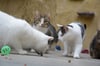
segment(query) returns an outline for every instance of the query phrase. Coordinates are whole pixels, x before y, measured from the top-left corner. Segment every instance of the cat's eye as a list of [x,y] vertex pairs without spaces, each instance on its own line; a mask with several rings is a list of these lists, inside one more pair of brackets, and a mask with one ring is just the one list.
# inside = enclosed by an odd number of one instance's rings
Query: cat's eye
[[45,24],[48,24],[48,22],[45,22]]
[[35,21],[34,24],[36,25],[41,21]]

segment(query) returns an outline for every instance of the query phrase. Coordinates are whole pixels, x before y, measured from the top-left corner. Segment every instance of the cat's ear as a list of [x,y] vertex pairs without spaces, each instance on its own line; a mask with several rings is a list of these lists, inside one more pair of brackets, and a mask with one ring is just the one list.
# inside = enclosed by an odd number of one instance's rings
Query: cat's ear
[[35,13],[36,17],[37,16],[40,14],[38,10],[36,10]]
[[50,21],[50,15],[51,17],[50,13],[46,13],[45,15]]
[[60,29],[62,33],[63,36],[68,30],[68,28],[67,27],[63,25],[57,24],[57,25]]
[[38,19],[40,16],[40,14],[38,10],[36,10],[35,13],[34,19]]
[[50,19],[50,13],[49,13],[47,15]]
[[62,27],[64,26],[60,24],[56,24],[59,28]]

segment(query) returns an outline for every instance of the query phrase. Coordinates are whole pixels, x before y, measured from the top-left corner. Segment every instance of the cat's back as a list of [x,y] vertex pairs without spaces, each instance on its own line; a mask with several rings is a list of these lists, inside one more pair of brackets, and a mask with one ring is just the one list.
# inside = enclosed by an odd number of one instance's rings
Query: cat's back
[[26,20],[16,18],[8,14],[1,11],[0,12],[0,37],[2,38],[6,38],[9,34],[9,36],[13,36],[16,35],[17,36],[22,34],[22,35],[30,32],[27,31],[32,30],[31,26],[25,21]]
[[0,24],[4,24],[10,22],[8,21],[12,21],[16,19],[12,16],[4,12],[0,11]]
[[[24,26],[25,27],[25,26],[29,26],[29,24],[25,20],[22,19],[16,18],[4,12],[0,11],[0,26],[2,26],[2,28],[12,28],[13,29],[14,27],[17,27],[18,30],[18,27],[23,27]],[[13,28],[12,27],[13,27]]]

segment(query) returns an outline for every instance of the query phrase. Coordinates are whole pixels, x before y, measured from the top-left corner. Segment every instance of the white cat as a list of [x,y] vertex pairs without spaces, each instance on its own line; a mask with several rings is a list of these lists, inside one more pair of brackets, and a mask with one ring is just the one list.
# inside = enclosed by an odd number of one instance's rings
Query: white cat
[[61,25],[57,24],[58,28],[59,26],[60,28],[58,32],[58,39],[62,41],[64,44],[64,51],[63,55],[66,56],[71,56],[73,53],[73,57],[76,58],[80,58],[80,55],[79,55],[81,52],[83,44],[82,45],[83,41],[86,27],[85,23],[84,25],[78,22],[74,22],[72,23],[71,23],[66,26]]
[[26,54],[28,52],[22,49],[26,49],[30,48],[35,50],[36,52],[42,56],[44,52],[48,49],[48,40],[53,40],[53,37],[45,35],[45,34],[35,29],[28,24],[25,20],[19,19],[7,14],[8,13],[5,13],[1,11],[0,12],[0,46],[2,46],[6,44],[10,46],[15,49],[18,53],[22,54]]

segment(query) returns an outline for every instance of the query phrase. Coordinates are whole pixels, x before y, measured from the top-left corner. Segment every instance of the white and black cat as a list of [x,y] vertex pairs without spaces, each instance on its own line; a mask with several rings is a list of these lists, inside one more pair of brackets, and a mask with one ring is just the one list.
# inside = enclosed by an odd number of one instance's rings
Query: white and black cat
[[64,51],[63,55],[66,56],[71,56],[73,53],[73,57],[76,58],[80,58],[80,55],[79,55],[81,52],[83,44],[83,41],[85,33],[86,26],[84,23],[84,25],[78,22],[73,22],[71,23],[66,26],[58,24],[57,25],[60,29],[58,31],[58,39],[62,41],[64,44]]
[[35,18],[34,16],[34,20],[33,27],[42,32],[46,34],[47,35],[54,37],[54,40],[50,41],[49,42],[50,46],[53,42],[57,43],[58,39],[58,37],[57,32],[55,28],[50,22],[50,20],[49,15],[41,15],[40,13],[36,13]]
[[100,30],[97,30],[96,34],[93,39],[90,45],[90,56],[95,59],[100,59]]
[[42,56],[44,52],[48,49],[48,42],[49,40],[53,40],[53,37],[45,35],[45,34],[35,29],[26,22],[25,20],[19,19],[7,14],[7,13],[0,11],[0,48],[4,45],[8,45],[13,48],[19,53],[21,54],[25,54],[28,52],[22,49],[30,49],[30,48],[35,50],[36,52]]

